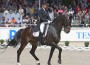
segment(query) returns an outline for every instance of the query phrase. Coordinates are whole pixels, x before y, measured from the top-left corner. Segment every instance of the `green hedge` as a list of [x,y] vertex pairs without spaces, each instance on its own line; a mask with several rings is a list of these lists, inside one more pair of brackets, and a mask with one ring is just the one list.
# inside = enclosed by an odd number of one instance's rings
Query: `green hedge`
[[69,41],[65,41],[65,46],[69,46]]
[[88,47],[89,46],[89,42],[84,42],[85,47]]
[[0,39],[0,43],[3,44],[4,42],[4,40],[2,39]]

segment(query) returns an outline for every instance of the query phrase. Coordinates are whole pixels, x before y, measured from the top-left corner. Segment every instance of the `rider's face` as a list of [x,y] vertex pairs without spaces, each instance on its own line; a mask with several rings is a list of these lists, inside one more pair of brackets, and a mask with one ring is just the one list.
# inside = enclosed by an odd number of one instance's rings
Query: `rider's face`
[[47,6],[47,5],[43,5],[43,6],[46,10]]

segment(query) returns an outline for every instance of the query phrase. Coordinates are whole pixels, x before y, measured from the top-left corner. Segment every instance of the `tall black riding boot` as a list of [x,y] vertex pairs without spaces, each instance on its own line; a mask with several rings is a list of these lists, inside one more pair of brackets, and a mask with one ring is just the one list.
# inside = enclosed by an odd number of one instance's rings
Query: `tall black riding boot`
[[44,43],[43,39],[43,35],[44,34],[40,33],[39,40],[41,45],[45,44]]

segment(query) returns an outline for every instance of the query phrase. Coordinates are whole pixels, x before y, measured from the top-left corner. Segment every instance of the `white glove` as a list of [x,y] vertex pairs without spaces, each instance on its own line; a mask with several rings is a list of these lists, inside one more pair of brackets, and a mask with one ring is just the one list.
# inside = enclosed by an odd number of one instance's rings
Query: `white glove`
[[37,22],[36,18],[35,21],[36,22]]
[[48,23],[51,23],[53,21],[48,20]]

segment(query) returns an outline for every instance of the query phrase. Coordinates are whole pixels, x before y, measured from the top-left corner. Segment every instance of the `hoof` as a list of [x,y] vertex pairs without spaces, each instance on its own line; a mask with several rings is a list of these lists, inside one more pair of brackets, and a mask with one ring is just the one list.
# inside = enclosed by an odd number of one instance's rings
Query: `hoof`
[[49,62],[46,64],[51,65],[51,63]]
[[61,60],[58,60],[58,63],[61,64]]
[[37,60],[36,65],[40,65],[40,62],[38,61]]
[[40,63],[37,63],[37,65],[40,65]]
[[17,63],[17,65],[22,65],[19,63]]

